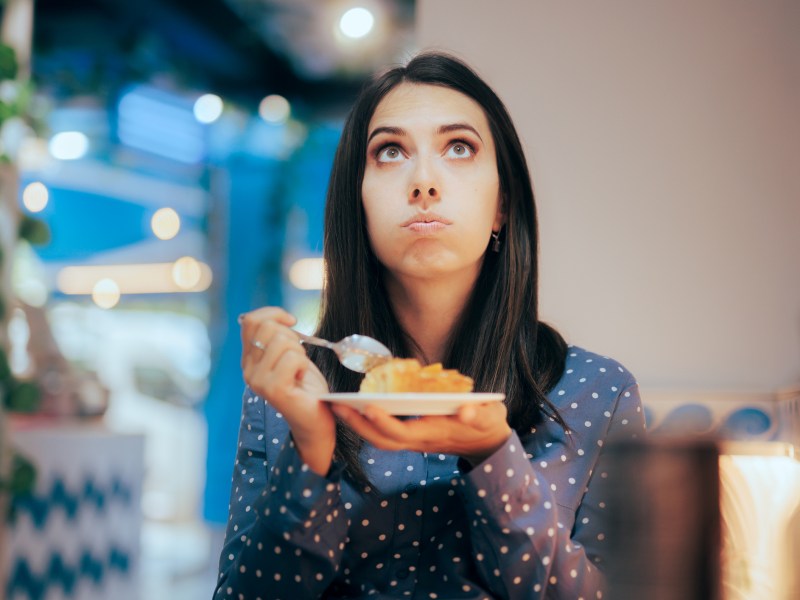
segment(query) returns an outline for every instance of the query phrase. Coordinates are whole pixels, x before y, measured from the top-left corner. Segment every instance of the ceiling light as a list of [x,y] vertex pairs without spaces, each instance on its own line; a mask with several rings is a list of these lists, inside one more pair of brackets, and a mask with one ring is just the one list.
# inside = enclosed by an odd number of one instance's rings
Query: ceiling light
[[49,198],[49,193],[47,187],[41,182],[36,181],[29,184],[25,187],[22,196],[23,204],[28,211],[34,213],[42,211],[47,205]]
[[51,139],[48,146],[50,152],[53,157],[62,160],[71,160],[78,159],[84,156],[88,150],[89,144],[87,136],[81,132],[75,131],[66,131],[55,134]]
[[339,26],[342,33],[349,38],[357,39],[362,38],[371,32],[375,21],[373,14],[367,9],[361,7],[357,7],[348,10],[342,16],[339,22]]
[[181,225],[179,216],[175,210],[167,207],[168,208],[162,208],[156,211],[151,220],[151,227],[156,237],[162,240],[168,240],[174,238],[180,230]]
[[266,97],[259,103],[259,114],[261,118],[270,123],[281,123],[286,121],[289,117],[291,110],[288,100],[282,96],[274,94]]
[[112,308],[119,302],[121,295],[119,287],[113,279],[105,278],[96,282],[92,290],[92,298],[96,305],[101,308],[108,309]]
[[65,267],[58,272],[56,286],[61,293],[69,295],[78,295],[95,294],[96,290],[104,291],[113,290],[113,286],[103,281],[111,281],[120,294],[154,294],[196,292],[203,292],[209,288],[213,278],[211,269],[207,264],[190,257],[184,257],[174,262],[141,264],[78,265]]
[[201,281],[203,274],[201,264],[196,259],[186,256],[175,261],[172,270],[172,278],[175,284],[180,288],[184,290],[190,290],[196,287]]
[[195,102],[193,109],[195,117],[200,123],[209,124],[217,120],[221,115],[223,111],[223,102],[221,98],[214,94],[206,94],[199,97]]
[[325,276],[325,268],[323,258],[306,258],[298,260],[291,265],[289,272],[289,279],[293,286],[302,290],[317,290],[322,289]]

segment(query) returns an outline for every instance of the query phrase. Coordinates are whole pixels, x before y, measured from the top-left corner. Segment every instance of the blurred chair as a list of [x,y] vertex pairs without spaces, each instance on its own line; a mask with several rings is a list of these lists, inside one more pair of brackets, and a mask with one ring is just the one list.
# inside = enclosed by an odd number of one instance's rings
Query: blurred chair
[[719,504],[719,452],[716,444],[706,441],[651,439],[646,441],[611,444],[607,449],[610,460],[604,485],[608,508],[607,541],[610,545],[607,572],[609,584],[609,597],[615,600],[718,600],[721,596],[720,568],[721,564],[721,518]]
[[608,449],[611,462],[605,484],[609,507],[607,540],[610,545],[608,567],[610,599],[688,600],[795,600],[800,597],[800,580],[797,569],[800,552],[800,465],[793,445],[785,442],[719,441],[708,439],[652,436],[643,442],[612,444]]

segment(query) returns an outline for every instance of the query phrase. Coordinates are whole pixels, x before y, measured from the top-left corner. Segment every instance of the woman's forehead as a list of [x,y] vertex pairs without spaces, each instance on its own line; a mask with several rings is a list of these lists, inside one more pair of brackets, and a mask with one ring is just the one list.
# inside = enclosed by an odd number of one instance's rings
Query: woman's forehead
[[428,124],[435,128],[445,124],[456,123],[468,123],[477,129],[482,137],[490,132],[488,121],[482,108],[475,100],[460,92],[444,86],[403,82],[396,86],[380,101],[373,114],[369,124],[369,132],[378,127],[395,127],[406,128],[417,124],[421,126]]

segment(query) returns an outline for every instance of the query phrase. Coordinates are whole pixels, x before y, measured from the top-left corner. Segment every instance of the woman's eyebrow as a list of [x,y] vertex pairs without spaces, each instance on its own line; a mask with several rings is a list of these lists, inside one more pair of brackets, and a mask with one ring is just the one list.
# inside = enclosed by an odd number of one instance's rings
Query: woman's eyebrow
[[463,130],[467,130],[472,132],[483,142],[482,138],[476,129],[472,126],[468,124],[464,123],[455,123],[453,124],[443,125],[439,127],[437,133],[440,135],[451,132],[456,131]]
[[[465,130],[473,132],[482,142],[484,141],[476,129],[471,125],[464,123],[454,123],[452,124],[442,125],[437,130],[437,134],[440,135],[456,131]],[[377,135],[383,133],[399,136],[406,136],[406,131],[400,127],[386,126],[382,126],[374,129],[368,136],[367,143]]]
[[367,140],[367,144],[373,138],[377,135],[381,133],[386,133],[392,135],[401,136],[405,136],[406,132],[401,128],[397,127],[385,126],[381,126],[383,127],[378,127],[371,132]]

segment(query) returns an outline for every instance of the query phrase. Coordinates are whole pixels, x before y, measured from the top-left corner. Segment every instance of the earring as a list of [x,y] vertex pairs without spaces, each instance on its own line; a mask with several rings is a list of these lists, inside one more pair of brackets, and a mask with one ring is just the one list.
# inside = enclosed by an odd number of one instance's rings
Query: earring
[[492,251],[495,252],[499,252],[500,248],[499,232],[494,232],[494,230],[491,234],[492,240]]

